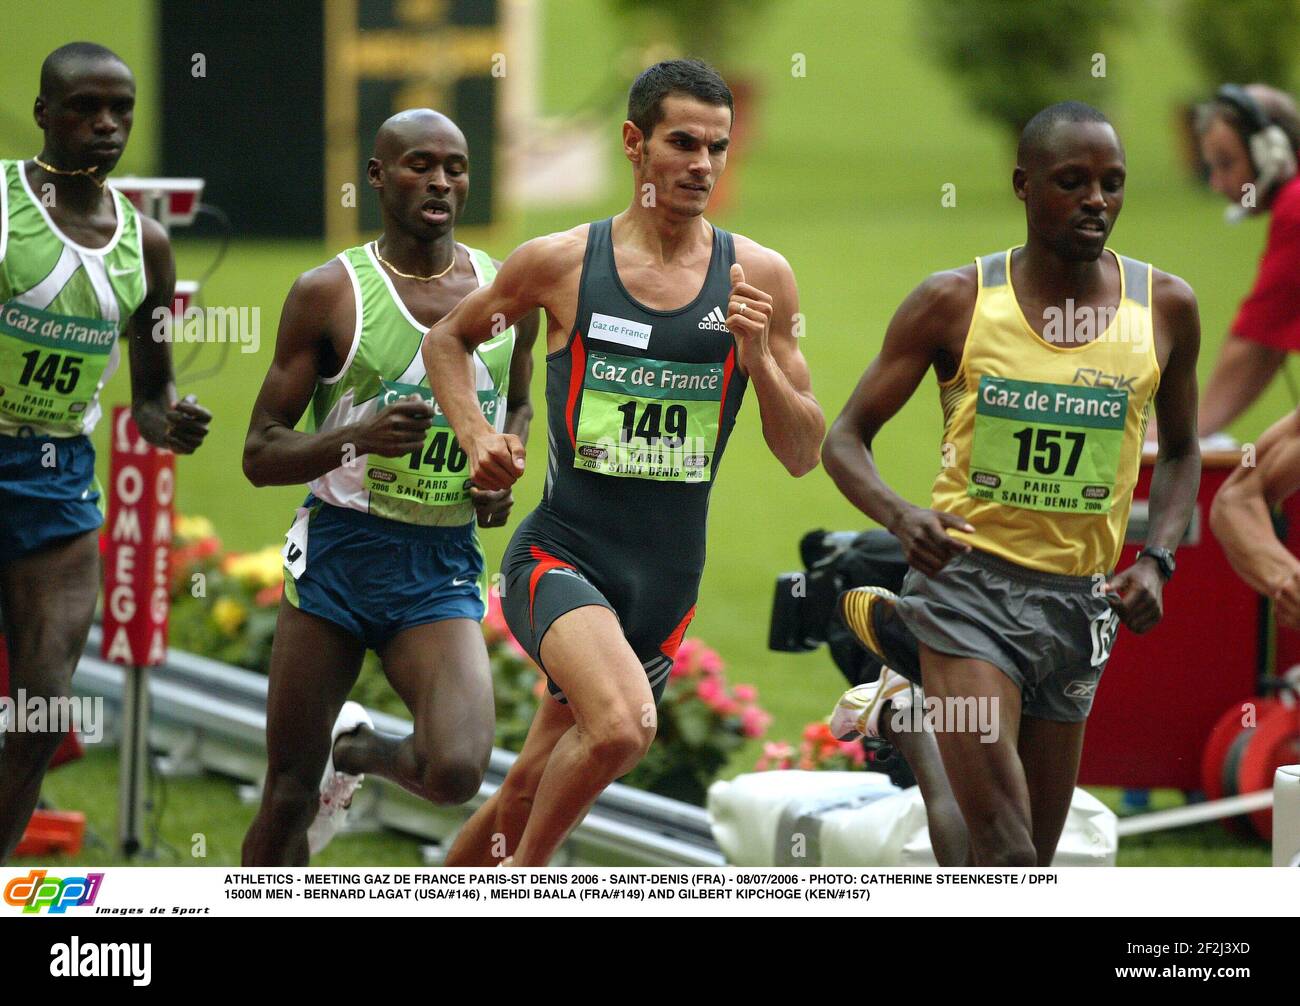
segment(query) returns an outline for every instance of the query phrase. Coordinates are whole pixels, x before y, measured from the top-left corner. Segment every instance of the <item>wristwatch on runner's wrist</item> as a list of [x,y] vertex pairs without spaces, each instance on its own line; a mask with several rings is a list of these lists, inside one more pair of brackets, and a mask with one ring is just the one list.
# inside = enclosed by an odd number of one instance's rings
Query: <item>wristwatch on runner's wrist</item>
[[1157,547],[1146,547],[1140,551],[1137,558],[1151,557],[1157,565],[1163,578],[1166,582],[1171,579],[1176,567],[1173,552],[1167,548]]

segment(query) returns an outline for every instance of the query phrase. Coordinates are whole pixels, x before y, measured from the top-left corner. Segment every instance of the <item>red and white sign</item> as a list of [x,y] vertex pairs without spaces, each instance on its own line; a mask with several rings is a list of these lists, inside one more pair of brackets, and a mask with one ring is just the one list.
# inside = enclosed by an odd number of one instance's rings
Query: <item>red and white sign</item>
[[150,445],[139,432],[127,406],[114,408],[106,536],[102,655],[108,661],[129,666],[157,666],[165,660],[170,599],[169,570],[173,520],[174,480],[174,454]]
[[144,178],[128,176],[110,179],[110,186],[128,198],[138,210],[155,219],[169,231],[174,227],[192,225],[198,211],[205,182],[199,178]]

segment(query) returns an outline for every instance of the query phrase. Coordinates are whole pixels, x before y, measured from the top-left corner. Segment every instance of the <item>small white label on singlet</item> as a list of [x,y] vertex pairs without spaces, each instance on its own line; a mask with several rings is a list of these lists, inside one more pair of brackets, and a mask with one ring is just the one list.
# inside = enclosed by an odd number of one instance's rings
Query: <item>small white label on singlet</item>
[[647,348],[652,330],[652,326],[629,320],[592,312],[588,337],[629,346],[642,350]]

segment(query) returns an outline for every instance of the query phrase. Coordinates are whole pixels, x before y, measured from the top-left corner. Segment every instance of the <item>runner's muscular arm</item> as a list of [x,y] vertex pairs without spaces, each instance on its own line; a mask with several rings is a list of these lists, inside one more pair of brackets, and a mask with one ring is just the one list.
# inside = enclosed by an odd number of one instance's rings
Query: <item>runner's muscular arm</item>
[[484,420],[477,402],[471,358],[474,348],[528,314],[542,307],[546,289],[567,267],[564,235],[550,235],[524,243],[505,260],[492,283],[474,290],[426,333],[421,351],[433,393],[470,460],[472,481],[483,490],[505,490],[523,473],[525,454],[522,438],[511,432],[499,434]]
[[[819,462],[821,442],[825,434],[825,416],[812,392],[809,368],[799,348],[794,328],[799,322],[798,292],[793,271],[782,255],[747,240],[737,240],[737,262],[732,266],[727,325],[737,340],[739,361],[757,395],[765,441],[773,454],[796,479],[814,469]],[[749,270],[753,283],[746,282],[745,265]]]
[[974,531],[963,519],[915,506],[892,490],[884,481],[876,464],[872,444],[881,427],[908,401],[931,366],[961,340],[970,323],[976,291],[973,267],[931,275],[907,296],[890,321],[879,356],[872,361],[828,434],[823,450],[823,464],[840,491],[857,508],[889,530],[900,541],[909,564],[928,576],[937,573],[953,556],[969,550],[969,546],[949,536],[946,527]]
[[515,323],[516,339],[510,367],[506,418],[503,431],[519,438],[521,444],[526,444],[534,412],[530,395],[530,390],[534,367],[532,355],[540,327],[540,312],[534,310]]
[[[1156,270],[1153,281],[1153,324],[1168,332],[1170,348],[1155,399],[1160,448],[1152,475],[1149,503],[1151,519],[1145,545],[1175,550],[1183,537],[1195,506],[1200,479],[1201,461],[1197,432],[1197,390],[1196,366],[1200,337],[1199,318],[1196,297],[1188,284],[1177,277]],[[1111,601],[1126,626],[1139,634],[1156,626],[1163,613],[1163,579],[1154,560],[1145,557],[1108,582],[1106,592],[1120,594],[1120,601]]]
[[1280,622],[1288,628],[1300,629],[1300,562],[1277,537],[1269,509],[1300,489],[1300,409],[1274,423],[1256,442],[1256,465],[1239,467],[1226,481],[1215,496],[1210,515],[1211,527],[1234,569],[1252,588],[1277,602],[1276,612]]
[[173,305],[175,282],[175,265],[166,230],[153,219],[139,213],[137,220],[141,233],[146,283],[146,297],[128,322],[129,363],[132,391],[132,413],[142,436],[151,444],[183,454],[193,453],[206,437],[211,416],[191,395],[179,402],[174,382],[170,341],[153,336],[162,323],[160,311],[170,314]]
[[[534,310],[515,323],[516,340],[510,364],[506,417],[503,432],[517,437],[522,445],[526,445],[534,411],[531,403],[530,388],[533,371],[532,353],[539,330],[540,313]],[[485,490],[473,485],[469,491],[475,505],[478,525],[485,528],[504,525],[513,506],[511,490]]]
[[243,472],[253,485],[289,485],[311,481],[353,458],[373,452],[393,458],[420,448],[432,416],[428,404],[405,399],[385,408],[364,422],[309,434],[294,430],[314,392],[329,345],[329,324],[346,320],[349,344],[356,318],[350,279],[341,263],[333,261],[301,275],[289,292],[282,310],[274,357],[252,412],[243,455]]

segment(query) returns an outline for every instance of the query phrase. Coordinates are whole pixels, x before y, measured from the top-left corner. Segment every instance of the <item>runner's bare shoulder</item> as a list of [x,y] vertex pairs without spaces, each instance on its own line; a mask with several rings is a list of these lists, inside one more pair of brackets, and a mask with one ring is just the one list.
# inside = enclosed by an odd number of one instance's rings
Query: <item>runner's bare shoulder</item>
[[732,242],[736,247],[736,260],[745,271],[745,278],[749,279],[750,271],[769,274],[783,272],[790,272],[790,264],[780,252],[743,235],[732,231]]
[[1195,294],[1189,283],[1180,277],[1152,267],[1152,300],[1154,309],[1168,321],[1184,320],[1197,312],[1197,302]]
[[572,272],[580,271],[585,254],[589,224],[585,223],[568,230],[556,232],[534,238],[520,245],[507,259],[506,266],[524,270],[534,288],[544,288],[562,280]]
[[1194,358],[1199,346],[1199,311],[1196,296],[1190,285],[1180,277],[1152,267],[1152,296],[1153,324],[1158,361],[1162,369],[1168,362],[1176,342],[1180,343],[1183,350]]
[[978,290],[978,280],[975,263],[933,273],[912,290],[899,307],[890,325],[888,337],[903,340],[916,349],[923,349],[936,358],[947,358],[945,362],[954,363],[960,357],[973,316]]
[[778,252],[744,235],[732,232],[735,251],[735,258],[745,272],[747,282],[769,293],[768,286],[781,285],[794,274],[788,261]]
[[351,340],[356,318],[356,306],[352,282],[347,269],[337,257],[303,273],[296,279],[288,294],[282,311],[280,328],[281,338],[289,338],[300,345],[339,334],[338,342],[340,347]]
[[167,256],[171,255],[169,237],[167,231],[157,220],[140,212],[138,216],[142,249],[145,259],[152,263],[157,263],[157,256]]

